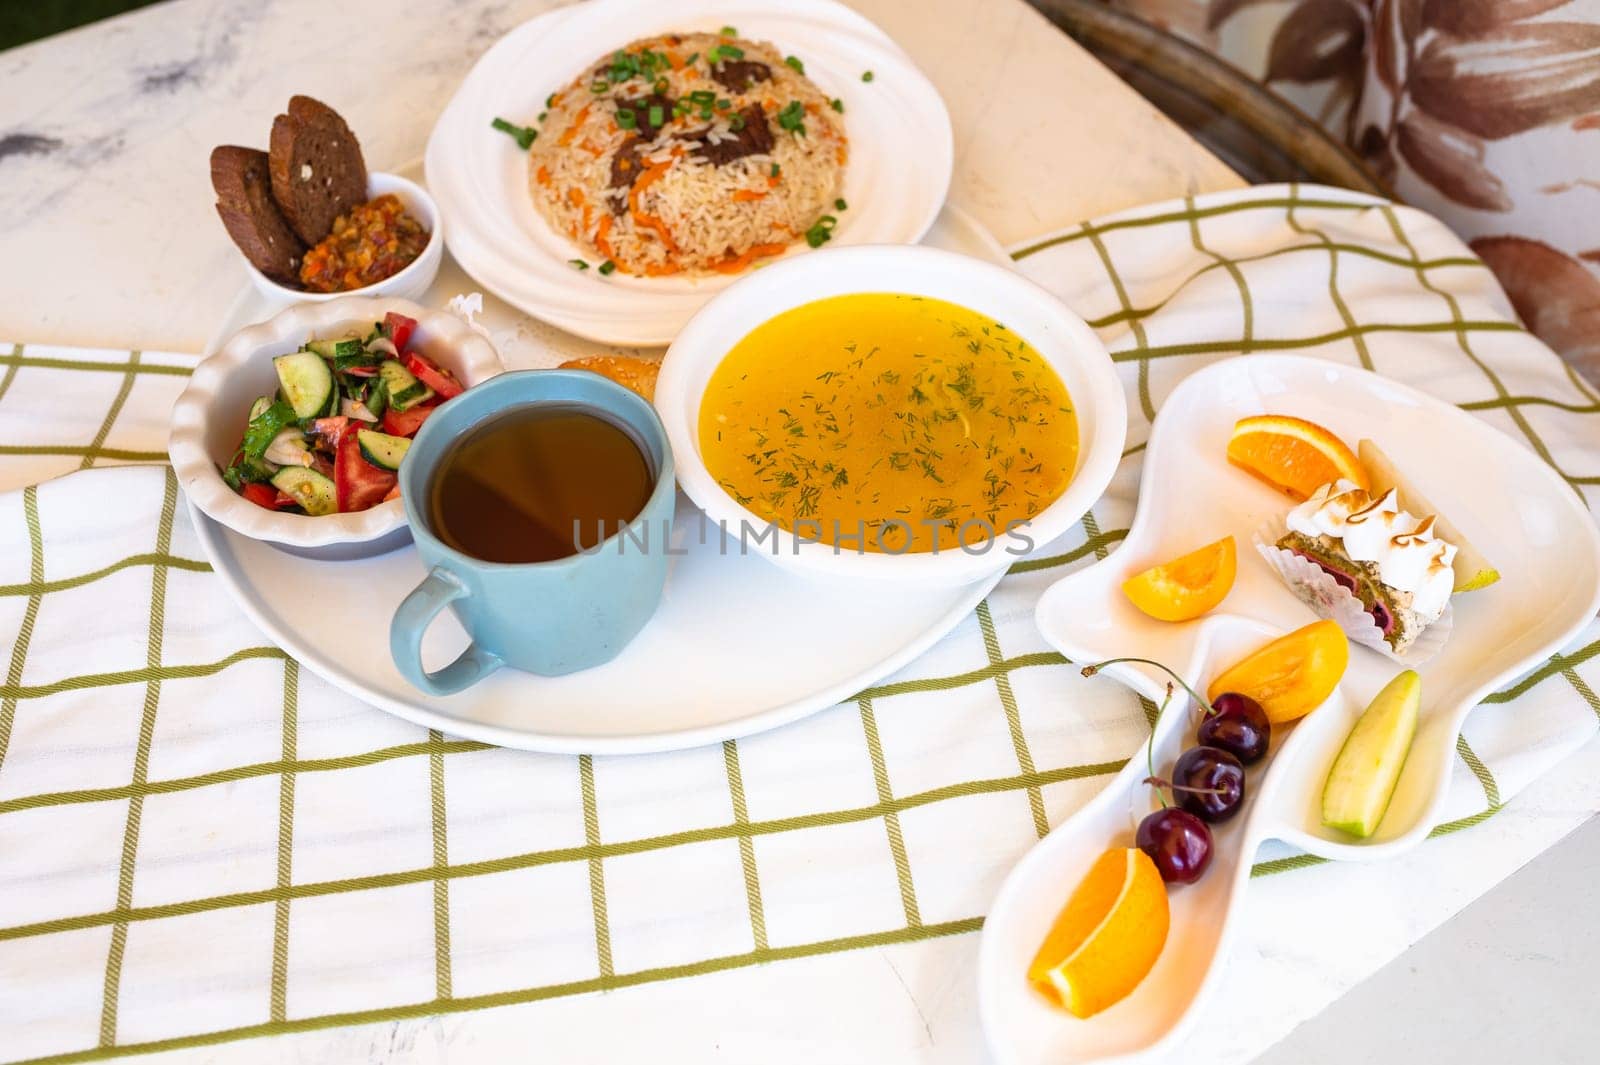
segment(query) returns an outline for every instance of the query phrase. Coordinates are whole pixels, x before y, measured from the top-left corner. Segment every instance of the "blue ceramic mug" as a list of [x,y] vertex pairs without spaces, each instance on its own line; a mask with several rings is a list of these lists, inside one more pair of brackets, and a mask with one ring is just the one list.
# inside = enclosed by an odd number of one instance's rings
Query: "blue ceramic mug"
[[[415,545],[430,573],[401,603],[391,623],[391,654],[403,677],[432,696],[457,693],[505,665],[544,675],[560,675],[608,662],[642,629],[660,602],[669,558],[662,530],[670,526],[675,504],[675,474],[671,450],[658,415],[646,400],[612,381],[587,371],[538,370],[504,373],[474,387],[443,406],[423,424],[400,467],[399,484]],[[518,564],[487,562],[465,554],[442,542],[430,527],[427,512],[431,481],[446,453],[463,435],[518,408],[554,403],[589,411],[624,426],[641,446],[656,479],[647,503],[630,524],[597,547],[552,561]],[[469,647],[450,665],[429,673],[421,662],[423,632],[448,605],[472,638]]]

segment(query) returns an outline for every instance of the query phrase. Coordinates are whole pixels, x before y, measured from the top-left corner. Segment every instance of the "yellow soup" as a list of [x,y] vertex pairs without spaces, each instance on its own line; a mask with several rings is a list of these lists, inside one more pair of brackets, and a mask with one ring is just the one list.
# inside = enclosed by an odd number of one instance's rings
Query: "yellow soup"
[[977,545],[1036,515],[1064,492],[1075,469],[1079,435],[1069,393],[1058,375],[1024,339],[980,313],[940,300],[888,292],[832,297],[793,308],[758,327],[736,345],[713,374],[702,399],[699,423],[700,450],[709,472],[742,506],[798,535],[849,549],[898,553]]

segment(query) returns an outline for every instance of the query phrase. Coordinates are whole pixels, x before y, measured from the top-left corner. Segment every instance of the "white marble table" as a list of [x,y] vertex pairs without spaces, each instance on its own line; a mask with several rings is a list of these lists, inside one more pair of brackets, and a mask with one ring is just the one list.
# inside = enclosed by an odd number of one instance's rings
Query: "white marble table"
[[[177,0],[0,56],[0,335],[45,343],[199,351],[245,278],[212,210],[205,160],[214,143],[263,143],[271,118],[294,91],[333,100],[362,136],[370,163],[392,168],[419,155],[434,117],[466,69],[498,35],[550,4],[539,0],[378,2]],[[1132,204],[1236,186],[1239,179],[1018,0],[853,0],[854,5],[897,38],[940,86],[956,123],[957,173],[951,196],[1006,242]],[[534,1046],[547,1061],[656,1060],[671,1046],[682,1061],[973,1061],[979,1059],[970,974],[976,938],[965,935],[922,946],[915,973],[899,971],[905,955],[883,949],[884,978],[905,988],[905,1002],[888,1017],[841,998],[823,1025],[760,996],[762,968],[654,986],[645,1009],[620,1025],[611,997],[594,996],[410,1021],[366,1025],[152,1055],[165,1063],[373,1060],[411,1063],[525,1060]],[[1416,941],[1600,808],[1600,745],[1592,744],[1470,835],[1505,859],[1489,869],[1474,861],[1461,833],[1388,867],[1396,882],[1433,875],[1449,887],[1426,898],[1390,900],[1386,920],[1403,922],[1406,942]],[[1353,935],[1349,955],[1330,968],[1284,944],[1241,963],[1268,966],[1318,1007],[1391,958]],[[402,59],[403,77],[348,80],[346,42],[354,34],[370,52]],[[1197,1060],[1248,1058],[1270,1037],[1242,1032],[1212,1037]],[[685,1046],[660,1019],[688,1013],[711,1017],[716,1043]],[[1286,928],[1297,915],[1271,905],[1250,908],[1248,921]],[[1529,1053],[1552,1016],[1514,1019]],[[784,963],[808,967],[823,989],[836,957]],[[1346,912],[1326,916],[1358,925],[1364,896],[1353,890]],[[1574,970],[1567,983],[1592,988],[1591,973]]]

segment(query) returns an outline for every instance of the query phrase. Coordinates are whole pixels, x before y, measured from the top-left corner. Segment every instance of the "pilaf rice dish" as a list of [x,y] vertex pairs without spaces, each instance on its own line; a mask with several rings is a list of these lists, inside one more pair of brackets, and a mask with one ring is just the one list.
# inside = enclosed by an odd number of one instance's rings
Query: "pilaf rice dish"
[[637,40],[594,65],[550,99],[529,157],[530,186],[535,204],[549,223],[610,269],[642,276],[741,271],[757,259],[780,254],[801,238],[815,247],[827,239],[848,153],[841,103],[829,99],[804,75],[801,60],[782,56],[770,45],[725,33],[670,34]]

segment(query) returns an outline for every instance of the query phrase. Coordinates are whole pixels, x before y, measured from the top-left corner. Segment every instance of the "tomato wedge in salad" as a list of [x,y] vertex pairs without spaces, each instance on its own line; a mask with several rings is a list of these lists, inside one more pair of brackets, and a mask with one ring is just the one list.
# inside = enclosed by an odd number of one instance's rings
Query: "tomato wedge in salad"
[[364,510],[399,497],[397,472],[417,431],[434,410],[463,391],[463,385],[447,370],[408,346],[418,323],[392,311],[367,334],[308,340],[299,350],[273,359],[279,388],[253,403],[241,442],[222,477],[240,496],[265,509],[318,516]]

